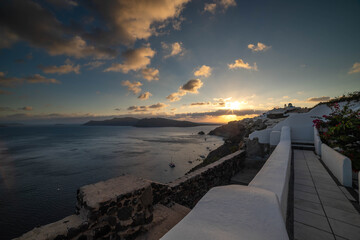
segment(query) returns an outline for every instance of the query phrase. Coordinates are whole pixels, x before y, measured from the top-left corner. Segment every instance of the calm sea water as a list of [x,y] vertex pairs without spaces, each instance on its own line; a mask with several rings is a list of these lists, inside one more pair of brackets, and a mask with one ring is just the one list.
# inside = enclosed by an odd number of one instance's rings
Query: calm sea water
[[[196,133],[200,131],[208,132],[216,126],[208,126],[185,128],[145,128],[102,126],[31,126],[0,128],[0,239],[10,239],[30,230],[35,227],[59,220],[75,212],[76,190],[82,186],[126,174],[130,174],[144,178],[166,183],[184,175],[190,169],[200,162],[199,156],[208,154],[210,150],[215,149],[223,143],[222,138],[211,136],[201,136]],[[171,169],[168,165],[171,161],[175,163],[176,167]]]

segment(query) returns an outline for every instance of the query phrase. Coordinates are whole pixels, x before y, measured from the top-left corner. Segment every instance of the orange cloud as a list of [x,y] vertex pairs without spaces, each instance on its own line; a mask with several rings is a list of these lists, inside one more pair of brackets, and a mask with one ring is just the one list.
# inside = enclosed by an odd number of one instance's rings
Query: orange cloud
[[255,62],[253,66],[252,67],[249,63],[245,63],[242,59],[238,59],[232,64],[228,64],[228,68],[231,69],[241,68],[250,70],[254,70],[257,71],[258,69],[256,64]]
[[140,82],[133,82],[133,83],[128,80],[124,81],[122,83],[123,86],[127,86],[129,91],[130,91],[134,94],[137,94],[141,92],[141,90],[140,86],[142,86],[142,83]]
[[69,64],[67,64],[59,66],[41,66],[40,64],[39,68],[45,73],[49,73],[53,74],[56,73],[61,75],[63,74],[67,74],[73,72],[77,74],[81,73],[80,72],[80,65],[78,65],[76,66],[71,63]]
[[28,83],[32,84],[39,83],[49,83],[58,84],[61,82],[57,80],[52,78],[47,78],[38,74],[31,75],[27,77],[23,78],[11,77],[6,77],[4,72],[0,72],[0,86],[9,87],[13,87],[17,85],[20,85],[24,83]]
[[178,55],[183,55],[184,51],[184,49],[181,42],[175,42],[171,44],[167,44],[163,42],[161,44],[163,49],[170,51],[167,55],[164,56],[165,59],[171,57]]
[[110,43],[108,42],[115,43],[119,41],[124,44],[129,45],[133,44],[137,39],[147,39],[151,36],[157,33],[157,31],[162,24],[166,24],[172,19],[181,19],[180,14],[188,0],[133,0],[129,1],[107,0],[105,5],[103,0],[92,0],[94,4],[93,9],[99,13],[104,20],[108,30],[99,30],[91,35],[92,39],[103,44]]
[[197,94],[198,93],[198,89],[202,87],[203,83],[200,79],[192,79],[179,88],[178,92],[173,93],[167,96],[167,99],[171,101],[171,102],[178,101],[180,100],[182,96],[186,95],[188,93],[193,93]]
[[359,73],[360,71],[360,62],[355,62],[357,63],[354,63],[352,67],[349,71],[348,74],[350,74]]
[[130,71],[136,71],[144,68],[151,63],[151,58],[153,58],[156,52],[149,47],[142,47],[142,48],[127,50],[129,51],[124,52],[123,57],[124,55],[125,61],[121,64],[117,63],[113,63],[110,67],[104,70],[104,72],[110,72],[110,71],[127,73]]
[[128,109],[126,110],[131,111],[138,112],[142,112],[153,111],[151,110],[157,111],[166,107],[168,107],[169,106],[163,103],[158,103],[156,104],[155,104],[147,106],[132,106],[128,107]]
[[271,46],[266,46],[265,44],[258,42],[257,45],[251,44],[248,45],[248,48],[255,52],[265,51],[271,48]]
[[197,69],[194,73],[194,76],[201,77],[199,76],[208,77],[210,76],[212,72],[212,68],[206,65],[203,65]]
[[138,96],[138,99],[142,100],[146,100],[149,99],[150,95],[151,96],[153,95],[149,92],[146,92]]
[[141,71],[143,78],[147,80],[148,81],[157,80],[155,81],[159,80],[159,70],[154,68],[146,68]]

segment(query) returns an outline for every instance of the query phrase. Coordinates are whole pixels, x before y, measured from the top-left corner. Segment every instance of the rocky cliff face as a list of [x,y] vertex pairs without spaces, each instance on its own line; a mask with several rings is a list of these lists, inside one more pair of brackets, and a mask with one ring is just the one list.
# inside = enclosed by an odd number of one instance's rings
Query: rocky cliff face
[[227,124],[219,127],[209,132],[209,135],[213,135],[220,136],[226,139],[232,140],[241,139],[244,137],[246,137],[252,132],[256,130],[261,130],[266,128],[267,126],[266,122],[269,120],[265,119],[256,119],[258,120],[250,119],[242,119],[244,120],[230,122]]

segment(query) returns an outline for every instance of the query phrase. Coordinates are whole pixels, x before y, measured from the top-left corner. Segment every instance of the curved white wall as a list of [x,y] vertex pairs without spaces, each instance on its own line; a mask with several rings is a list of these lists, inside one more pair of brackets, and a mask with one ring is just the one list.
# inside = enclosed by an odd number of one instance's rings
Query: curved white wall
[[327,115],[331,113],[331,109],[325,104],[318,106],[307,113],[293,114],[284,120],[285,121],[280,122],[272,128],[254,132],[249,135],[249,137],[251,140],[256,137],[259,138],[259,143],[270,143],[270,138],[265,135],[271,135],[271,131],[281,131],[282,126],[287,126],[291,127],[291,137],[293,142],[307,142],[312,143],[314,138],[313,134],[313,123],[314,117],[322,117],[323,115]]
[[319,133],[316,127],[314,127],[314,139],[315,153],[319,156],[321,156],[321,146],[322,142],[320,138]]
[[249,186],[254,187],[265,189],[274,192],[278,197],[282,212],[283,218],[286,219],[287,203],[289,183],[290,174],[291,156],[291,137],[290,128],[287,126],[283,126],[279,143],[271,155],[262,168],[255,177],[250,183]]
[[247,240],[261,240],[265,239],[270,240],[289,240],[284,221],[281,214],[277,197],[273,192],[257,188],[238,185],[228,185],[230,186],[216,187],[211,189],[198,203],[185,218],[184,218],[172,229],[161,238],[161,240]]
[[352,187],[352,168],[350,159],[339,153],[325,144],[321,144],[321,152],[322,160],[329,169],[342,185],[345,186]]

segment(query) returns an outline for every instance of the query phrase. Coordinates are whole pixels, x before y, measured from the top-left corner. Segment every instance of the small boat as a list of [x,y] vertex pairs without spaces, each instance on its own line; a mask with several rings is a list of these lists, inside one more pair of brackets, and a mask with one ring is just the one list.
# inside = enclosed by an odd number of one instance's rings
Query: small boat
[[175,165],[172,161],[170,164],[169,162],[169,167],[174,168],[175,166]]

